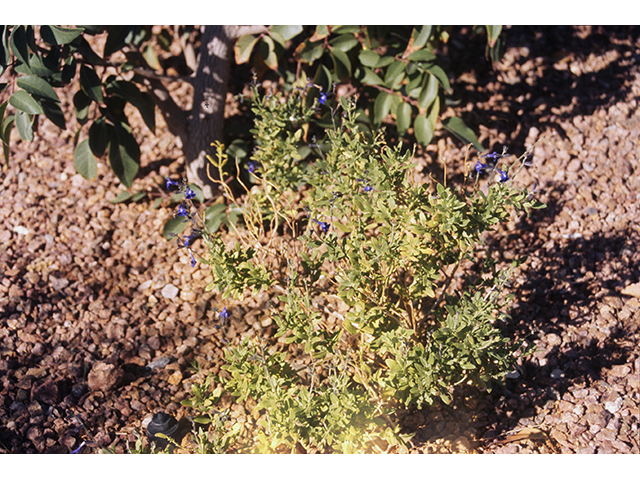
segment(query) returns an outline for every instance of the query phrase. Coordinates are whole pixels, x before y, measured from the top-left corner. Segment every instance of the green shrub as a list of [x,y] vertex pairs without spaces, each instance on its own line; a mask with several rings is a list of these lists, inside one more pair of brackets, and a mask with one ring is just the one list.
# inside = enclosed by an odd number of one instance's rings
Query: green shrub
[[[271,309],[270,316],[277,327],[276,338],[245,338],[226,348],[224,371],[208,380],[219,388],[208,395],[201,384],[187,404],[211,412],[224,389],[241,403],[252,399],[256,428],[236,429],[229,447],[252,452],[298,451],[343,452],[373,452],[406,448],[407,437],[400,434],[396,414],[401,408],[429,405],[439,400],[450,404],[455,385],[471,383],[485,389],[511,369],[521,346],[503,337],[497,323],[505,317],[510,298],[502,293],[510,272],[497,270],[489,255],[482,256],[482,234],[508,219],[511,213],[544,207],[530,193],[513,185],[513,177],[524,164],[525,155],[509,165],[507,153],[483,155],[487,163],[465,161],[465,182],[455,187],[417,183],[412,177],[411,153],[386,144],[381,133],[372,136],[359,128],[355,102],[344,98],[321,106],[317,100],[308,108],[304,98],[314,85],[303,85],[289,95],[260,97],[254,87],[252,100],[257,147],[249,163],[251,184],[238,199],[223,180],[219,184],[228,203],[213,219],[234,234],[235,246],[230,247],[197,216],[191,187],[168,180],[168,186],[178,187],[188,197],[177,212],[194,226],[191,234],[180,239],[195,261],[192,240],[202,234],[207,250],[199,260],[211,267],[213,282],[206,288],[220,292],[222,298],[242,299],[263,289],[279,300],[280,307]],[[305,157],[304,125],[322,114],[328,108],[333,122],[324,143],[311,145],[312,154]],[[210,158],[224,180],[224,169],[228,159],[219,144],[217,158]],[[219,317],[224,321],[228,315],[225,308]],[[244,176],[237,166],[237,178]]]

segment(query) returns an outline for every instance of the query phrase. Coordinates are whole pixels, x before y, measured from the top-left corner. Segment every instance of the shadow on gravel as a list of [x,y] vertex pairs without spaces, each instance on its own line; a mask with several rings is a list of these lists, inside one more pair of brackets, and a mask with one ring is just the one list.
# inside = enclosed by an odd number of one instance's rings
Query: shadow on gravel
[[484,435],[487,439],[515,428],[521,419],[537,415],[535,408],[560,399],[571,386],[587,387],[599,380],[606,380],[602,371],[626,362],[634,347],[631,341],[624,341],[635,334],[638,327],[614,317],[608,320],[600,313],[602,305],[619,310],[624,303],[618,292],[626,285],[640,281],[640,263],[634,253],[640,245],[640,237],[633,230],[623,231],[598,232],[590,238],[569,237],[543,243],[541,235],[553,222],[555,217],[562,209],[562,186],[554,189],[545,209],[534,211],[530,218],[523,217],[514,233],[506,237],[495,236],[490,245],[494,252],[513,251],[518,239],[520,244],[516,250],[518,256],[528,257],[530,266],[523,275],[525,282],[512,289],[518,301],[510,312],[511,319],[504,327],[505,336],[516,339],[541,340],[547,350],[535,353],[525,361],[518,379],[508,379],[490,395],[492,405],[488,415],[489,431]]
[[[513,146],[524,146],[530,128],[534,127],[541,131],[551,127],[566,138],[559,121],[593,114],[598,108],[614,104],[624,99],[628,93],[632,72],[630,66],[639,62],[640,58],[633,44],[640,38],[640,26],[619,26],[591,27],[591,33],[573,26],[513,26],[504,29],[507,47],[527,47],[529,54],[516,58],[508,70],[519,74],[498,83],[490,62],[485,57],[485,39],[478,35],[475,42],[468,41],[469,34],[462,36],[454,31],[448,49],[451,65],[445,65],[457,80],[465,73],[474,73],[478,85],[483,87],[497,82],[497,89],[494,93],[459,80],[452,84],[457,99],[463,103],[471,102],[475,105],[472,112],[462,116],[465,122],[477,132],[479,124],[505,133]],[[606,54],[610,62],[594,72],[572,71],[571,64],[574,60],[583,60],[594,54],[601,55]],[[491,94],[500,94],[503,98],[499,106],[482,107]],[[493,150],[501,150],[501,145],[490,145]]]

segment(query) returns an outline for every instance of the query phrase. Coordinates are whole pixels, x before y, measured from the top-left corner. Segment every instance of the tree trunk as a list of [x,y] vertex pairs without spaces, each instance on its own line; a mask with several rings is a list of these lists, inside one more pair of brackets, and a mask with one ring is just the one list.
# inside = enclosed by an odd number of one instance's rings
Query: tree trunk
[[211,144],[215,141],[223,142],[224,111],[232,60],[234,43],[242,34],[263,32],[267,29],[262,26],[247,26],[226,25],[222,26],[205,26],[202,33],[199,63],[193,83],[194,89],[193,105],[187,119],[188,140],[183,147],[186,159],[187,175],[188,182],[198,184],[203,190],[205,198],[212,198],[216,190],[215,185],[209,177],[217,178],[217,171],[206,158],[207,154],[213,155]]

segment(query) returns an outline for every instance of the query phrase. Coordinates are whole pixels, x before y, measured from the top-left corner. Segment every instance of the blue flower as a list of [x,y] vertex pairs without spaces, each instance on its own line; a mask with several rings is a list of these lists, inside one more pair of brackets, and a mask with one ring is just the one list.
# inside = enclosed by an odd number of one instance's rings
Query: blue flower
[[189,253],[191,257],[191,259],[190,263],[192,267],[195,267],[197,262],[195,258],[191,249],[188,249]]
[[327,94],[323,92],[323,93],[320,94],[319,100],[318,100],[321,105],[325,105],[327,98]]
[[188,216],[189,214],[187,206],[183,203],[178,208],[177,215],[182,216]]
[[507,173],[506,172],[499,169],[495,170],[500,174],[501,178],[500,179],[500,183],[504,183],[504,182],[508,181],[509,177]]
[[330,224],[326,222],[322,222],[315,219],[313,219],[314,222],[319,225],[320,229],[326,234],[328,232],[330,225]]
[[482,173],[482,170],[489,167],[489,165],[487,164],[483,164],[478,160],[476,164],[475,163],[475,168],[478,173]]
[[372,190],[373,188],[369,185],[368,185],[364,187],[364,191],[367,192],[373,191]]
[[229,317],[230,316],[225,306],[220,313],[219,311],[219,315],[223,322],[227,320]]
[[185,194],[185,198],[187,199],[191,199],[195,197],[196,195],[196,193],[187,186],[186,189]]
[[169,190],[170,190],[172,186],[179,187],[180,187],[180,184],[174,181],[167,177],[166,180],[166,189]]
[[247,165],[248,170],[250,173],[254,173],[255,171],[259,166],[260,165],[259,162],[251,160],[251,161],[248,162],[248,167]]
[[70,452],[70,454],[78,454],[81,450],[86,444],[86,443],[84,440],[76,449]]
[[499,158],[503,156],[495,152],[491,153],[482,155],[482,158],[485,158],[490,159],[495,161],[499,159]]

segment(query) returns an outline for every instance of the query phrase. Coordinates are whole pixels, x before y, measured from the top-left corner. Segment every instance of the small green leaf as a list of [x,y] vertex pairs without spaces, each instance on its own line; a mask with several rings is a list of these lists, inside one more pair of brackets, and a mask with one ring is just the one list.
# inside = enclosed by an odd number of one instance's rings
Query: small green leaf
[[44,112],[45,117],[51,121],[55,125],[62,129],[66,129],[66,122],[61,108],[59,103],[46,100],[42,100],[40,104]]
[[385,83],[389,88],[393,88],[392,86],[396,81],[399,76],[404,76],[405,66],[404,62],[398,61],[394,61],[388,68],[385,75]]
[[373,123],[376,125],[380,125],[388,113],[391,105],[392,96],[386,92],[380,92],[376,98],[374,102],[374,109]]
[[403,136],[411,124],[411,118],[412,112],[411,105],[405,102],[401,102],[398,106],[396,110],[396,121],[399,135]]
[[116,175],[125,186],[130,188],[139,169],[140,153],[139,145],[132,134],[129,126],[123,122],[115,123],[115,136],[111,138],[109,145],[109,159],[112,169]]
[[25,27],[21,25],[13,28],[9,40],[12,53],[24,64],[28,67],[29,65],[29,49],[27,36],[26,32]]
[[361,64],[367,67],[375,68],[380,59],[380,55],[374,51],[368,50],[361,50],[358,55],[358,60],[359,58]]
[[252,35],[242,35],[237,41],[234,47],[235,60],[238,65],[244,64],[250,60],[251,54],[256,43],[259,38]]
[[341,51],[346,53],[354,47],[360,43],[358,41],[353,34],[344,34],[335,38],[330,41],[330,45],[335,48]]
[[15,124],[19,134],[22,139],[23,140],[31,142],[33,138],[32,117],[28,114],[23,111],[17,111],[15,115]]
[[278,61],[277,56],[275,52],[275,45],[273,39],[270,37],[266,36],[262,38],[259,50],[261,56],[265,64],[268,67],[273,70],[277,70],[278,66]]
[[101,157],[105,152],[110,140],[110,137],[107,124],[106,123],[104,117],[100,117],[92,123],[88,133],[89,137],[89,144],[94,155]]
[[501,33],[502,29],[502,25],[486,25],[486,27],[488,38],[488,44],[492,49],[495,45]]
[[92,102],[92,100],[86,95],[82,89],[81,89],[76,92],[73,98],[74,112],[77,120],[80,125],[84,125],[87,121],[88,117],[89,108]]
[[12,106],[18,110],[31,114],[40,114],[44,113],[42,108],[36,100],[30,95],[26,91],[18,90],[10,97],[9,102]]
[[364,76],[361,81],[364,85],[377,85],[381,86],[384,85],[384,81],[375,73],[369,68],[363,66]]
[[90,148],[88,139],[83,139],[76,147],[74,153],[74,162],[76,171],[86,179],[89,180],[95,178],[97,175],[97,162]]
[[101,80],[93,69],[88,67],[85,65],[81,65],[80,72],[80,84],[82,89],[88,97],[97,102],[103,102],[102,85]]
[[414,52],[408,56],[407,60],[414,62],[429,62],[433,61],[437,58],[435,54],[426,49],[422,49]]
[[329,46],[330,50],[332,59],[333,60],[335,69],[339,79],[343,80],[347,78],[351,75],[351,63],[346,53],[338,49]]
[[133,194],[127,190],[123,190],[113,199],[110,202],[114,204],[123,203],[132,198]]
[[285,41],[291,39],[301,33],[303,29],[302,25],[275,25],[270,27],[270,32],[277,32]]
[[442,68],[436,65],[429,65],[426,69],[434,75],[435,75],[443,87],[446,93],[451,93],[451,88],[446,74]]
[[43,40],[50,45],[62,45],[69,44],[84,32],[84,28],[75,28],[63,27],[52,25],[43,25],[40,29],[40,34]]
[[484,147],[480,143],[475,134],[464,122],[460,117],[450,117],[442,121],[443,127],[465,143],[466,144],[472,143],[479,152],[485,152]]
[[31,94],[39,96],[56,102],[60,102],[59,98],[52,86],[44,79],[36,76],[28,75],[19,77],[16,82],[19,87]]

